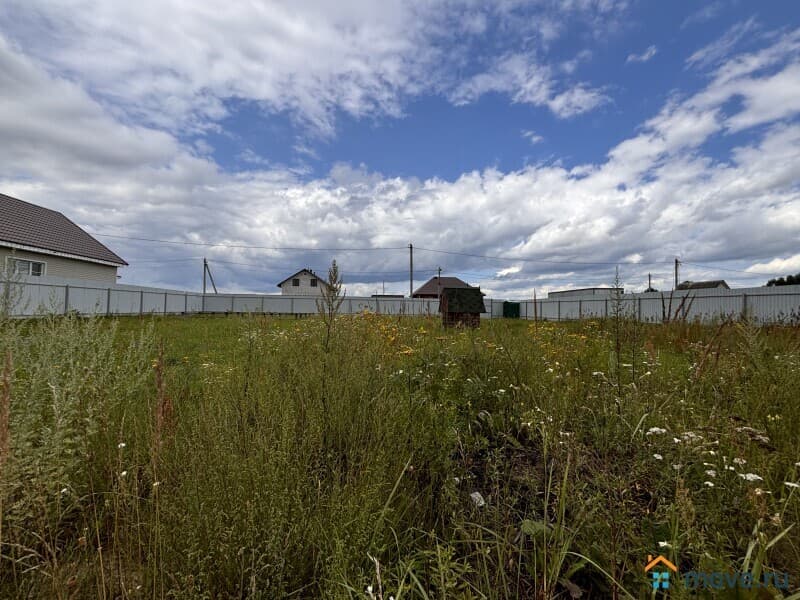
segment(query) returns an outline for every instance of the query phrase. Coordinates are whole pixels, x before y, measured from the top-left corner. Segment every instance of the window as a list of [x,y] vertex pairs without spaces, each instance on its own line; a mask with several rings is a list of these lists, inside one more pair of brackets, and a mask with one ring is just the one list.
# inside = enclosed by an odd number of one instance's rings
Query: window
[[35,276],[43,276],[45,273],[45,263],[43,262],[33,261],[20,259],[8,258],[8,264],[10,272],[16,275]]
[[310,286],[313,287],[317,287],[317,280],[312,278],[310,281]]
[[300,285],[300,279],[298,278],[294,278],[292,281],[292,286],[295,287],[299,287]]

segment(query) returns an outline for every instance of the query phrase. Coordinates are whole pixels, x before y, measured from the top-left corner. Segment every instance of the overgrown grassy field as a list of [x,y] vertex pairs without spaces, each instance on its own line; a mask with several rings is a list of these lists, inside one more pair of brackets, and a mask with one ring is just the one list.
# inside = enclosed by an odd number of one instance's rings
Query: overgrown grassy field
[[[567,324],[498,320],[483,323],[479,331],[443,330],[437,320],[362,315],[338,318],[329,330],[322,318],[208,317],[102,320],[57,318],[1,323],[0,356],[4,362],[0,400],[0,597],[73,598],[656,598],[644,569],[648,554],[666,556],[681,571],[789,573],[789,589],[701,591],[700,596],[755,598],[789,597],[800,587],[800,405],[800,332],[795,328],[757,328],[744,325],[641,325],[621,319]],[[685,598],[693,595],[674,574],[671,586],[656,597]]]

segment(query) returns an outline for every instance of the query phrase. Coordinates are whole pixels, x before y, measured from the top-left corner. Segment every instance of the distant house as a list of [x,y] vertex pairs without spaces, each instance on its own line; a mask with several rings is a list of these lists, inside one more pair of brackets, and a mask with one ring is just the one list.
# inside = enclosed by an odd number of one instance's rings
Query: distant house
[[443,288],[439,304],[439,309],[442,314],[442,322],[445,327],[463,326],[475,328],[480,325],[480,314],[487,312],[485,306],[482,293],[478,287],[460,288]]
[[129,264],[61,213],[0,193],[0,270],[9,274],[33,278],[46,276],[95,281],[113,285],[117,279],[117,269]]
[[687,290],[710,289],[730,289],[725,280],[712,280],[710,281],[701,281],[695,282],[689,281],[685,281],[679,284],[676,288],[676,290]]
[[441,293],[445,288],[460,289],[473,289],[470,285],[456,277],[433,277],[412,293],[412,298],[424,298],[437,299]]
[[616,294],[624,294],[624,288],[602,287],[590,287],[548,292],[548,298],[564,298],[575,297],[596,296],[604,298],[612,297]]
[[328,288],[328,283],[317,275],[310,269],[303,269],[288,277],[277,285],[281,290],[283,295],[291,295],[318,296],[322,295],[324,288]]

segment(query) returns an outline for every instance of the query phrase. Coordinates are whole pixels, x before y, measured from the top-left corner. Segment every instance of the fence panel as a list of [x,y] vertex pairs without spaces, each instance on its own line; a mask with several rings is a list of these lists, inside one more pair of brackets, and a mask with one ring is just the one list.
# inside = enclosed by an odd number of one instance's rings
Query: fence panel
[[124,315],[136,314],[139,313],[140,292],[131,290],[118,290],[114,289],[111,294],[110,309],[111,314]]
[[260,296],[237,296],[233,298],[233,312],[240,313],[245,313],[262,312],[262,301]]
[[800,323],[800,294],[795,293],[789,294],[764,295],[747,295],[746,302],[748,315],[758,322],[766,323],[771,322],[783,322]]
[[13,283],[8,285],[9,298],[15,303],[12,309],[12,314],[19,316],[28,316],[46,313],[63,313],[66,299],[66,294],[64,286],[46,285],[38,284],[30,285]]
[[186,294],[171,293],[167,293],[167,299],[166,305],[167,309],[167,313],[178,314],[185,312],[186,308]]
[[108,294],[107,289],[91,288],[85,288],[70,286],[66,306],[67,310],[74,311],[84,315],[99,314],[106,314]]

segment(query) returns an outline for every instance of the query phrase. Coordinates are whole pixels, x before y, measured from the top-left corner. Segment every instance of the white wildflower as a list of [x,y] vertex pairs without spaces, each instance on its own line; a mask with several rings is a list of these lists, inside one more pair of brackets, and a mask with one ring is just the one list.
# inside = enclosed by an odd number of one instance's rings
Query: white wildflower
[[787,482],[789,481],[783,483],[788,487],[793,488],[800,488],[800,484],[793,482]]
[[658,544],[659,548],[670,548],[673,546],[666,541],[659,541]]
[[118,445],[118,449],[124,449],[126,446],[127,445],[123,442],[120,442]]
[[741,465],[739,466],[746,464],[747,461],[743,458],[735,457],[732,462],[737,465]]
[[714,478],[717,476],[717,472],[715,470],[711,469],[707,470],[705,472],[706,475],[712,478]]
[[704,485],[711,488],[712,487],[714,487],[714,483],[710,481],[704,481]]
[[678,470],[679,470],[684,466],[680,463],[675,463],[677,464],[672,464],[672,468],[677,471]]
[[661,460],[663,460],[663,456],[661,454],[655,453],[654,455],[653,453],[653,458],[660,461]]
[[470,494],[470,497],[474,503],[478,507],[483,507],[486,503],[483,497],[480,492],[476,491]]
[[666,433],[666,429],[658,427],[652,427],[644,434],[648,436],[653,435],[661,435]]
[[746,473],[742,474],[739,474],[739,477],[749,482],[759,481],[763,481],[762,477],[754,473]]
[[66,488],[62,488],[60,492],[62,495],[67,494],[69,490],[65,487]]
[[123,478],[127,476],[127,471],[125,470],[120,473],[120,477],[124,477]]

